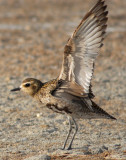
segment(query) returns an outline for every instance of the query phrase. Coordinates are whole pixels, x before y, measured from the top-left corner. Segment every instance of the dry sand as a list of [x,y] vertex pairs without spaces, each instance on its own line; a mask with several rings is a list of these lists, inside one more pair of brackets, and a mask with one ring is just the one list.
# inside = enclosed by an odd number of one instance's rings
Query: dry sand
[[17,160],[64,159],[87,160],[91,159],[96,160],[109,159],[117,160],[122,159],[126,159],[126,76],[126,0],[107,0],[109,8],[109,20],[107,34],[101,53],[97,59],[93,83],[93,91],[96,96],[95,101],[104,109],[118,119],[117,121],[103,120],[84,120],[79,122],[79,131],[74,142],[72,151],[65,151],[59,150],[62,146],[68,130],[68,124],[66,117],[52,112],[43,110],[43,106],[38,104],[29,97],[20,93],[10,93],[10,89],[19,86],[22,80],[28,77],[38,78],[44,82],[56,77],[59,74],[62,61],[63,48],[69,36],[80,21],[86,12],[94,4],[93,0],[35,0],[0,0],[0,83],[0,100],[0,159],[5,160]]

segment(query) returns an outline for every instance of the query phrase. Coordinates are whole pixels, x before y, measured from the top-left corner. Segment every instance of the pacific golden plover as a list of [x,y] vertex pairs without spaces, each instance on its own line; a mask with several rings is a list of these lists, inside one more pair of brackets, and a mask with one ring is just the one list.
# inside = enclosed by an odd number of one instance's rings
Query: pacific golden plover
[[21,90],[36,99],[42,103],[48,108],[55,112],[68,115],[69,123],[69,131],[63,146],[63,149],[65,149],[72,130],[72,123],[75,127],[75,131],[69,144],[67,149],[71,149],[72,144],[75,136],[78,130],[78,127],[75,119],[95,119],[99,118],[112,119],[116,119],[101,108],[93,101],[94,95],[92,91],[91,81],[94,69],[94,63],[97,56],[101,47],[102,47],[103,43],[102,43],[104,39],[107,26],[107,19],[108,21],[107,14],[108,16],[107,5],[105,4],[105,0],[98,0],[94,6],[84,17],[72,35],[68,40],[67,44],[65,45],[64,52],[64,56],[61,71],[59,76],[55,79],[45,83],[43,83],[39,80],[32,78],[28,78],[23,81],[20,87],[10,91],[17,91]]

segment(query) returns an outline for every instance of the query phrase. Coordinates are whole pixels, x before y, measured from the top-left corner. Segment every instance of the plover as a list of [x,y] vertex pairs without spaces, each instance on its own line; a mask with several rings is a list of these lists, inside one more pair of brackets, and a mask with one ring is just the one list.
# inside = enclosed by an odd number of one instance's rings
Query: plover
[[65,141],[62,149],[65,149],[72,130],[72,125],[76,126],[75,127],[75,131],[69,144],[67,149],[71,149],[72,144],[76,134],[78,130],[77,122],[74,120],[79,119],[96,119],[100,118],[111,119],[116,119],[101,108],[93,101],[94,95],[92,89],[91,81],[94,69],[94,63],[97,56],[102,46],[106,31],[108,18],[107,17],[108,13],[107,9],[107,5],[105,4],[105,0],[98,0],[94,6],[84,17],[80,23],[77,27],[72,35],[68,40],[66,46],[65,44],[63,61],[61,71],[59,76],[55,79],[45,83],[43,83],[39,80],[32,78],[28,78],[23,81],[20,87],[10,91],[17,91],[21,90],[36,99],[42,103],[48,108],[55,112],[67,115],[69,120],[69,131]]

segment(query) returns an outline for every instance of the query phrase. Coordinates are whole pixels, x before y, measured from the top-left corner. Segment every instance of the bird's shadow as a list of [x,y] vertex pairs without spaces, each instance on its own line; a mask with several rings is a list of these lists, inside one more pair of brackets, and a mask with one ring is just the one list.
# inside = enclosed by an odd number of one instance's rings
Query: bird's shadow
[[60,153],[60,151],[66,154],[70,154],[74,151],[75,152],[81,152],[86,155],[92,155],[92,154],[89,149],[90,145],[85,145],[87,146],[79,147],[73,147],[70,149],[64,149],[60,148],[55,150],[55,151],[59,151]]

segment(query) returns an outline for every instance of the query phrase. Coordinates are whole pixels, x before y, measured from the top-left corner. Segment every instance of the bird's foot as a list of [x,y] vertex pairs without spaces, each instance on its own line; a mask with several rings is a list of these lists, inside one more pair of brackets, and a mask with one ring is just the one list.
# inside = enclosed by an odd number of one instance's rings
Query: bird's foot
[[61,150],[70,150],[72,149],[71,145],[66,149],[64,148],[66,147],[61,148]]
[[67,150],[71,150],[72,149],[71,144],[67,149]]

